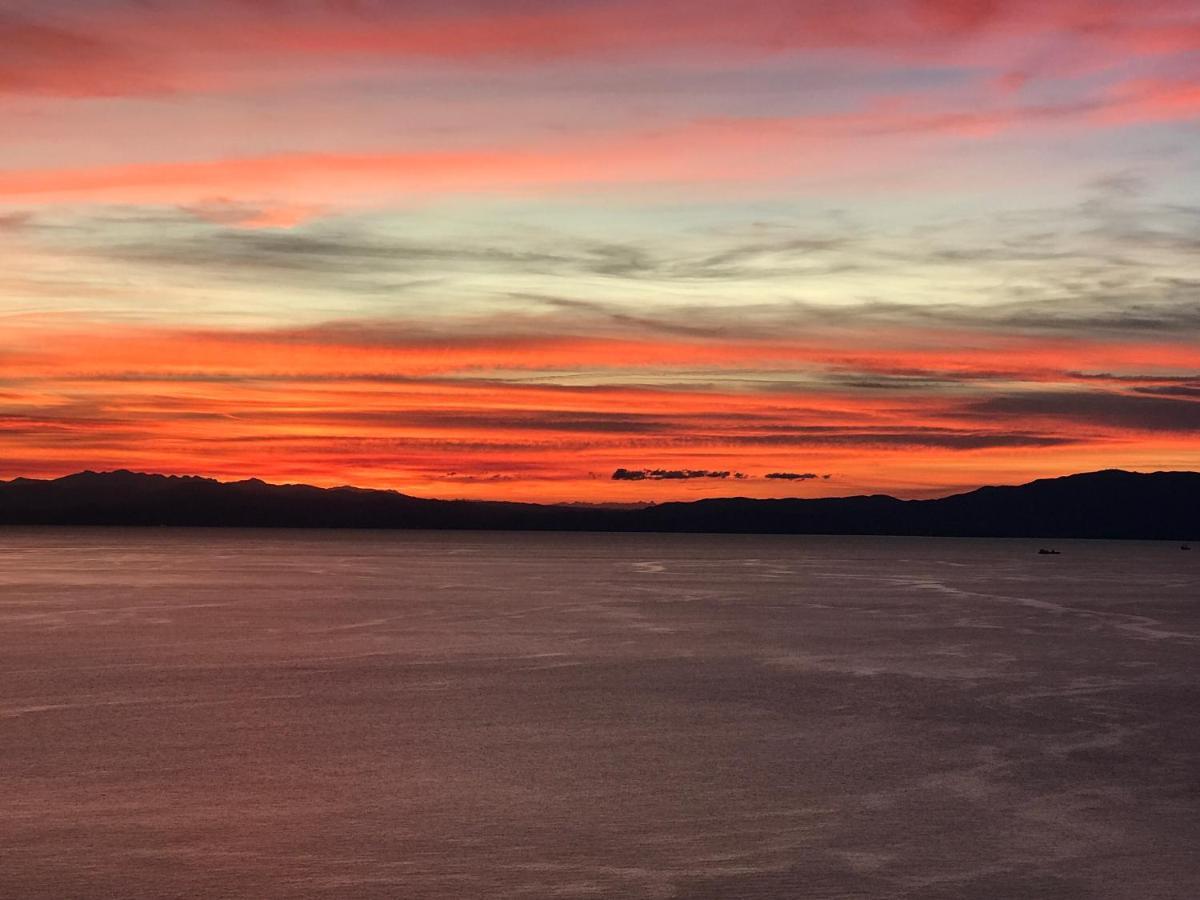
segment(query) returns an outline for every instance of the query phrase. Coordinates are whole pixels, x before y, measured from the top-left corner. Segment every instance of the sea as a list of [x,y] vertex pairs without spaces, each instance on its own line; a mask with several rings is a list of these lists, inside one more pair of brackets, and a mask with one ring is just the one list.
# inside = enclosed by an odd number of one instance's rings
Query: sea
[[846,537],[92,528],[0,530],[0,897],[7,898],[736,898],[1106,898],[1195,900],[1200,891],[1200,556],[1171,543]]

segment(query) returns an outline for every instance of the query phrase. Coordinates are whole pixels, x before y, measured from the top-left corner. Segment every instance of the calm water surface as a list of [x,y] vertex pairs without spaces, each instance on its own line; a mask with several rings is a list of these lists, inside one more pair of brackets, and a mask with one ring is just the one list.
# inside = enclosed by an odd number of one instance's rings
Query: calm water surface
[[126,530],[0,530],[0,898],[586,898],[1180,898],[1200,895],[1200,554],[1157,543],[1058,542],[1062,556],[1037,557],[1038,542],[860,538]]

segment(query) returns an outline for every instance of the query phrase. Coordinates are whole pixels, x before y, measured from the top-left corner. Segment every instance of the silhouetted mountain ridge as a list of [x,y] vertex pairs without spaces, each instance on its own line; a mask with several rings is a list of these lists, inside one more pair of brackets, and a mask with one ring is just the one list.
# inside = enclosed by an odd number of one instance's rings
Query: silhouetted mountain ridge
[[255,479],[224,483],[208,477],[147,474],[121,470],[109,472],[86,471],[52,480],[17,478],[0,484],[0,525],[82,525],[382,528],[848,534],[1013,537],[1073,537],[1190,540],[1200,535],[1200,472],[1139,473],[1110,470],[1037,480],[1018,486],[989,486],[937,499],[903,500],[880,494],[818,499],[774,499],[726,498],[664,503],[640,508],[425,499],[387,490],[268,483]]

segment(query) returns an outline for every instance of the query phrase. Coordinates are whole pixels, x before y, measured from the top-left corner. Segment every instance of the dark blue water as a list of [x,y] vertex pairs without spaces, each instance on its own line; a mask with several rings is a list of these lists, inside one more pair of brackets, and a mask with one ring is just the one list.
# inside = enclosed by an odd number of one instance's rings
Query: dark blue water
[[1038,557],[1036,542],[928,539],[121,530],[0,531],[0,897],[495,898],[1180,898],[1200,897],[1200,553],[1152,543],[1058,542],[1062,556]]

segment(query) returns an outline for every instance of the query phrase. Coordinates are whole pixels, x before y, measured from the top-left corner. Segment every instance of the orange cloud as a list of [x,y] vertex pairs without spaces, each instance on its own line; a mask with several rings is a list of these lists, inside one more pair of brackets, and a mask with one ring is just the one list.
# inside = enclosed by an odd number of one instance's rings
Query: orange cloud
[[1003,374],[1006,380],[1042,381],[1073,372],[1106,372],[1149,368],[1200,371],[1200,348],[1186,338],[1153,340],[1043,337],[966,330],[894,328],[887,335],[847,333],[835,338],[816,333],[804,339],[615,338],[565,334],[473,334],[463,331],[436,333],[401,322],[333,322],[318,326],[260,331],[215,331],[97,326],[95,331],[79,330],[68,316],[32,321],[23,329],[10,329],[6,350],[13,373],[53,375],[65,370],[95,374],[154,372],[173,375],[224,373],[238,376],[277,373],[343,376],[389,374],[399,377],[460,376],[509,371],[566,372],[581,370],[662,372],[673,367],[708,367],[718,372],[749,368],[784,372],[810,368],[867,373],[916,373],[958,378]]
[[[385,486],[432,495],[554,499],[642,499],[730,492],[724,483],[615,484],[607,477],[616,467],[747,471],[736,492],[757,495],[843,493],[857,488],[927,492],[1011,471],[1015,477],[1083,467],[1096,459],[1197,461],[1189,395],[1157,391],[1154,381],[1086,378],[1078,370],[1109,371],[1148,364],[1200,373],[1200,350],[1188,345],[1055,341],[946,334],[894,335],[891,348],[872,349],[814,342],[609,341],[568,337],[411,340],[334,328],[278,333],[193,333],[117,328],[65,329],[60,325],[11,330],[5,339],[20,361],[5,368],[9,386],[0,398],[0,450],[9,474],[58,474],[78,468],[117,467]],[[781,485],[763,473],[816,470],[836,473],[829,482]],[[589,372],[594,384],[525,382],[522,371],[545,377]],[[872,373],[923,377],[876,391],[861,386]],[[673,372],[707,371],[693,388]],[[761,373],[757,383],[744,378],[750,368]]]

